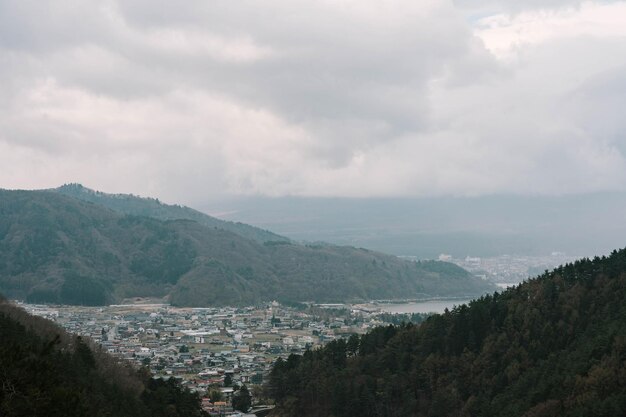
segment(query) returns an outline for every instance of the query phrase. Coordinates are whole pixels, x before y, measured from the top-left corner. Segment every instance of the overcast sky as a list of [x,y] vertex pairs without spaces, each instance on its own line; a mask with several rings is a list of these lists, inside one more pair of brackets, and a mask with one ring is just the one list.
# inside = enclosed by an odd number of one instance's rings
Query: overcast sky
[[551,0],[312,0],[84,1],[0,0],[0,188],[47,188],[74,181],[107,192],[129,192],[184,203],[231,194],[375,197],[516,194],[557,194],[626,189],[626,2]]

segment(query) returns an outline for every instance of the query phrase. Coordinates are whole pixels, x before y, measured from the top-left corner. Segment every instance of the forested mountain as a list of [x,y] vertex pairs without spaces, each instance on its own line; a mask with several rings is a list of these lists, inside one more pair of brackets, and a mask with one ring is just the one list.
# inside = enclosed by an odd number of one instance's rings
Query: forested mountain
[[198,396],[183,389],[175,379],[153,379],[148,370],[138,370],[115,359],[79,337],[70,335],[50,321],[29,315],[23,310],[5,301],[0,298],[0,415],[4,417],[20,417],[25,416],[40,417],[101,417],[109,416],[122,417],[190,417],[206,415],[201,410]]
[[539,417],[544,416],[617,416],[626,414],[626,254],[626,250],[619,250],[606,257],[582,260],[561,267],[499,294],[495,293],[430,318],[419,326],[411,325],[380,327],[363,336],[332,342],[322,349],[277,362],[273,369],[269,388],[279,405],[274,416],[507,416]]
[[103,206],[124,214],[153,218],[161,220],[192,220],[206,226],[227,230],[246,238],[262,243],[273,241],[289,241],[289,239],[271,232],[245,224],[237,222],[224,221],[185,206],[163,204],[158,199],[144,198],[127,194],[109,194],[87,188],[79,184],[66,184],[55,189],[49,190]]
[[169,296],[172,304],[184,306],[251,304],[264,300],[331,302],[353,300],[403,298],[426,296],[457,296],[478,295],[493,289],[490,285],[454,265],[440,262],[410,262],[368,250],[327,245],[307,246],[284,241],[259,243],[226,230],[207,226],[191,220],[160,220],[148,217],[125,215],[105,207],[51,191],[0,191],[0,291],[9,297],[36,302],[100,305],[135,296]]

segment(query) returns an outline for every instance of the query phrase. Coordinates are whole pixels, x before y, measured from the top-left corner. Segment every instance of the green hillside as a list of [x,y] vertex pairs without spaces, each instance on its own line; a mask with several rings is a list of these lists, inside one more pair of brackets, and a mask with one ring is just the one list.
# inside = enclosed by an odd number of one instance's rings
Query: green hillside
[[50,321],[29,315],[20,308],[0,299],[0,415],[4,417],[64,417],[68,416],[77,417],[190,417],[207,415],[201,411],[199,397],[183,389],[174,378],[167,381],[151,378],[148,370],[138,370],[117,360],[91,345],[89,341],[70,335]]
[[50,191],[5,191],[0,191],[0,291],[9,297],[36,302],[100,305],[135,296],[169,296],[172,303],[179,306],[239,305],[255,303],[263,300],[332,302],[354,300],[405,298],[424,296],[459,296],[478,295],[494,289],[455,265],[438,262],[407,262],[395,257],[360,249],[327,245],[305,246],[283,241],[259,243],[223,229],[211,227],[189,220],[160,220],[148,217],[126,215],[102,206]]
[[109,194],[93,190],[78,184],[67,184],[49,191],[53,191],[85,201],[94,203],[111,209],[124,214],[138,216],[155,218],[161,220],[192,220],[206,226],[230,231],[243,237],[262,243],[273,241],[289,241],[289,239],[271,232],[242,223],[221,220],[185,206],[163,204],[158,199],[144,198],[127,194]]
[[269,388],[279,405],[275,416],[497,416],[509,417],[572,416],[617,416],[626,414],[626,257],[626,250],[620,250],[605,258],[586,259],[559,268],[502,293],[486,296],[441,315],[432,316],[420,326],[380,327],[363,336],[333,342],[322,349],[280,361],[273,368]]

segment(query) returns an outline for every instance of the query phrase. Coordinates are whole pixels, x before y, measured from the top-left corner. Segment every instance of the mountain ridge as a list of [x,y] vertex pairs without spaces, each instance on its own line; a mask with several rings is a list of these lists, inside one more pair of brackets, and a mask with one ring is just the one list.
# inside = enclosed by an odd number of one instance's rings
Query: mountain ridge
[[230,231],[244,237],[263,243],[270,241],[290,241],[286,237],[278,235],[270,231],[239,222],[228,221],[219,219],[186,206],[165,204],[158,199],[128,194],[112,194],[94,190],[77,183],[69,183],[56,188],[45,190],[55,192],[85,201],[100,205],[125,214],[155,218],[161,220],[192,220],[209,227],[215,227]]
[[0,190],[0,291],[11,297],[36,302],[100,305],[131,297],[168,297],[172,304],[181,306],[242,305],[272,300],[333,302],[432,296],[476,296],[495,288],[455,265],[432,261],[412,262],[369,250],[329,245],[301,245],[286,241],[257,242],[221,228],[209,227],[188,219],[161,220],[149,217],[124,214],[103,206],[52,191],[16,191]]

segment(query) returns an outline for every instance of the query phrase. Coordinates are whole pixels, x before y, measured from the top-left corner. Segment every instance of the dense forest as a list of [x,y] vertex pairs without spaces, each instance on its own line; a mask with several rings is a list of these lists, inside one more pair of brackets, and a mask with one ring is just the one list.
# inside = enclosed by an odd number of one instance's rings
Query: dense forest
[[54,191],[0,191],[0,289],[7,297],[35,302],[86,305],[101,305],[132,297],[168,297],[172,304],[181,306],[248,305],[271,300],[337,302],[355,300],[478,295],[494,289],[490,285],[452,264],[440,262],[410,262],[369,250],[329,245],[304,245],[282,240],[261,243],[224,229],[213,227],[188,219],[163,219],[129,214]]
[[0,298],[0,415],[4,417],[38,416],[45,417],[85,416],[94,417],[104,416],[129,417],[190,417],[206,415],[201,410],[198,396],[182,388],[174,378],[166,380],[152,378],[148,370],[136,369],[112,357],[91,345],[90,341],[67,333],[50,321],[32,315]]
[[586,416],[618,416],[626,413],[626,254],[626,250],[619,250],[606,257],[582,260],[558,268],[501,293],[486,296],[442,314],[431,316],[420,325],[408,324],[378,328],[364,335],[331,342],[324,348],[278,361],[273,368],[268,388],[279,405],[274,416],[365,416]]

